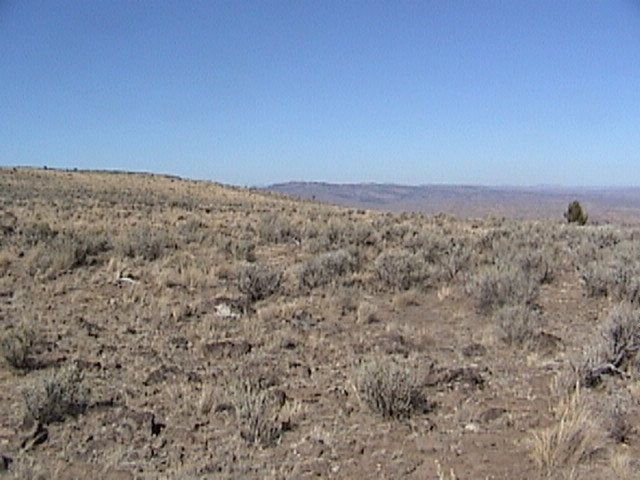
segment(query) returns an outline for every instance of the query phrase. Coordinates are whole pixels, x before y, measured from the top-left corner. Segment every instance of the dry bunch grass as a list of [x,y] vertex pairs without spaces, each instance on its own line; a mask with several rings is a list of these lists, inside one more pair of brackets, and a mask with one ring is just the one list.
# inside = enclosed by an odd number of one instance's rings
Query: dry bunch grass
[[268,447],[275,445],[280,439],[281,435],[290,427],[290,420],[287,416],[284,408],[287,401],[283,391],[277,388],[278,382],[274,376],[260,374],[247,368],[228,382],[225,389],[229,401],[232,406],[239,424],[241,437],[250,444],[255,446]]
[[586,461],[602,448],[605,442],[604,436],[600,428],[594,421],[593,414],[581,389],[577,387],[574,391],[561,398],[554,412],[555,422],[549,426],[533,433],[531,455],[534,462],[541,472],[548,476],[558,470],[572,469],[582,462]]

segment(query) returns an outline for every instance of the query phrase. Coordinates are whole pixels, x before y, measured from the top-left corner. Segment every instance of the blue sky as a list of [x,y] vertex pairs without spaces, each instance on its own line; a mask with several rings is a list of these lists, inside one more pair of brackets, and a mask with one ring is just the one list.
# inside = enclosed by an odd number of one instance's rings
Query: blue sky
[[584,186],[640,185],[640,0],[420,0],[252,0],[171,1],[155,0],[0,0],[0,164],[161,172],[240,185],[259,185],[292,180],[342,182],[387,182],[413,184],[552,185]]

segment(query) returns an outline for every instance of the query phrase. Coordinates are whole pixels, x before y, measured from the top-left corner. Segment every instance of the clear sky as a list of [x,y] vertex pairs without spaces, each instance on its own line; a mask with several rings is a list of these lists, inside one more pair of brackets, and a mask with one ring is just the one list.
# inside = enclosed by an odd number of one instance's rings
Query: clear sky
[[535,185],[546,184],[575,186],[640,185],[640,0],[251,0],[0,0],[0,164],[161,172],[240,185],[262,185],[289,180],[423,184]]

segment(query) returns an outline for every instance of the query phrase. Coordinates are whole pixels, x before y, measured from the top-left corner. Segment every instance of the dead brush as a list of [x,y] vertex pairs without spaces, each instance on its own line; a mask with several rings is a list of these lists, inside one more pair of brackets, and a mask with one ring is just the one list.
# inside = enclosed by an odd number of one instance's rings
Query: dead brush
[[388,419],[406,419],[417,413],[425,413],[431,409],[432,404],[428,400],[424,392],[421,380],[416,368],[406,363],[400,363],[391,358],[379,357],[364,363],[356,373],[355,378],[355,386],[362,401],[374,412]]
[[604,375],[628,376],[633,373],[637,373],[640,366],[640,310],[627,302],[623,302],[616,307],[608,317],[603,328],[603,333],[599,340],[588,348],[581,364],[574,368],[582,386],[592,387],[599,385]]

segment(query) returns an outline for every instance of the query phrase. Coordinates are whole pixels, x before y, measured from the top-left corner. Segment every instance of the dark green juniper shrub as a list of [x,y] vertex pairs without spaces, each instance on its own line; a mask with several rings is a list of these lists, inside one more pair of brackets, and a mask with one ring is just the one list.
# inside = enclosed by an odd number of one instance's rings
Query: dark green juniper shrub
[[580,203],[576,200],[571,202],[568,206],[567,210],[564,214],[564,216],[569,223],[574,223],[581,226],[585,225],[587,223],[588,217],[584,211]]

